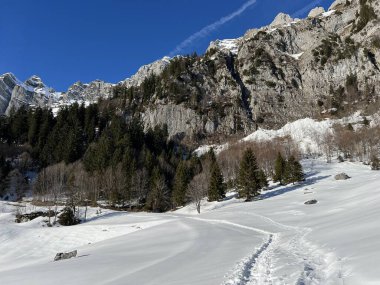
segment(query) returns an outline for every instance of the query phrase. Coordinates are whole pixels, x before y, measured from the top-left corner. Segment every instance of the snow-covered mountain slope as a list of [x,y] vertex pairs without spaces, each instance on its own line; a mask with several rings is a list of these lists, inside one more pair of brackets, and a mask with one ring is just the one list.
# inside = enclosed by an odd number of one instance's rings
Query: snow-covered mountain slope
[[[275,185],[261,195],[262,200],[246,203],[234,198],[224,202],[209,204],[205,201],[200,215],[196,215],[194,207],[190,205],[176,212],[164,214],[124,213],[107,212],[101,217],[93,217],[89,222],[71,227],[43,228],[38,220],[23,224],[14,224],[11,212],[14,208],[1,201],[0,206],[0,249],[2,253],[0,260],[0,284],[39,284],[135,284],[195,284],[199,285],[228,284],[380,284],[380,275],[376,265],[380,263],[380,232],[378,225],[380,194],[379,184],[380,174],[360,164],[346,163],[327,164],[319,160],[307,160],[303,162],[308,179],[302,184],[279,187]],[[57,262],[52,261],[56,252],[78,249],[78,258]],[[343,171],[353,178],[345,181],[335,181],[332,176]],[[304,201],[318,199],[318,204],[305,206]]]

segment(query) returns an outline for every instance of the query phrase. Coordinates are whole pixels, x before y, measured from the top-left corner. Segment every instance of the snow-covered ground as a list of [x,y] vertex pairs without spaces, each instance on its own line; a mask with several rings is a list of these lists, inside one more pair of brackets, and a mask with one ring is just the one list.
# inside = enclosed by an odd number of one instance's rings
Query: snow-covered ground
[[[320,160],[307,160],[303,162],[308,178],[303,184],[280,187],[273,185],[272,189],[262,194],[262,200],[245,203],[231,196],[226,201],[219,203],[204,203],[198,216],[192,204],[175,212],[162,214],[142,213],[120,213],[105,211],[100,215],[96,215],[96,209],[91,209],[88,222],[72,227],[43,227],[40,219],[22,224],[14,224],[15,205],[0,201],[0,284],[39,284],[208,284],[358,284],[380,284],[380,230],[379,226],[380,208],[380,172],[372,171],[366,166],[350,162],[327,164]],[[69,260],[52,262],[56,252],[78,249],[78,257]],[[335,181],[333,175],[344,171],[353,178],[345,181]],[[305,206],[304,201],[317,198],[318,204]]]

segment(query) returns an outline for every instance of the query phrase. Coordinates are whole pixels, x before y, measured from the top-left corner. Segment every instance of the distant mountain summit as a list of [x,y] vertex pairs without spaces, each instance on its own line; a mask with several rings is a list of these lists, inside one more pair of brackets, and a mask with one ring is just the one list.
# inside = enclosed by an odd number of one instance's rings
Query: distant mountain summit
[[[29,107],[41,107],[52,108],[56,110],[63,106],[71,104],[75,102],[87,104],[97,102],[99,98],[108,99],[112,97],[112,90],[115,84],[105,82],[101,80],[95,80],[89,83],[83,83],[79,81],[70,86],[66,92],[56,92],[53,88],[46,86],[40,77],[36,75],[32,76],[23,83],[12,73],[7,73],[0,76],[0,114],[8,115],[12,110],[16,110],[22,106]],[[171,58],[166,57],[147,65],[141,67],[135,75],[118,83],[128,87],[135,86],[139,86],[146,78],[152,74],[160,74],[169,63]]]

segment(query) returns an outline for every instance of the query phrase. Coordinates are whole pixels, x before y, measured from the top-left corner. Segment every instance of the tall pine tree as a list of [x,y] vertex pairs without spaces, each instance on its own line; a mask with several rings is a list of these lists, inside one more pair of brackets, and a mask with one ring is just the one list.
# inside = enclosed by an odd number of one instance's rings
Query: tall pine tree
[[184,205],[186,201],[186,191],[189,181],[189,176],[188,170],[185,163],[181,161],[178,166],[176,170],[176,173],[174,178],[174,182],[172,196],[172,202],[174,207],[178,207]]
[[282,156],[280,152],[279,152],[275,162],[274,171],[275,171],[274,176],[273,178],[274,182],[280,182],[281,185],[285,184],[284,183],[284,179],[286,164],[286,162]]
[[265,173],[262,169],[259,169],[258,176],[259,181],[260,185],[259,184],[260,188],[261,189],[265,188],[269,186],[266,174]]
[[302,167],[300,163],[296,160],[294,156],[290,156],[287,162],[286,161],[286,166],[284,176],[284,182],[287,183],[294,183],[299,182],[304,180],[304,175]]
[[263,174],[262,172],[260,175],[260,171],[257,165],[256,157],[251,149],[247,149],[244,153],[240,166],[238,177],[238,189],[240,197],[245,197],[246,201],[250,201],[254,197],[260,194],[260,188],[265,184],[264,179],[265,176],[260,178]]
[[210,202],[214,201],[218,201],[224,198],[225,196],[225,190],[224,179],[219,166],[217,162],[215,161],[211,166],[211,171],[209,187],[208,192],[208,201]]

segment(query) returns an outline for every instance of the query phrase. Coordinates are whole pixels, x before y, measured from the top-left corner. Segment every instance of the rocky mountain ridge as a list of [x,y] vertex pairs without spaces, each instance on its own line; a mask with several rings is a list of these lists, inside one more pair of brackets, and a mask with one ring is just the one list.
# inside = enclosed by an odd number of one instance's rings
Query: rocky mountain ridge
[[[79,81],[70,86],[66,92],[56,92],[53,88],[46,86],[40,77],[36,75],[32,76],[24,82],[20,81],[13,73],[7,73],[0,76],[0,114],[9,115],[12,110],[16,110],[23,106],[32,108],[36,107],[51,108],[56,112],[61,107],[72,104],[76,102],[80,104],[88,104],[97,102],[99,98],[106,99],[112,98],[113,93],[113,89],[116,84],[110,83],[100,80],[95,80],[89,83],[83,83]],[[139,86],[145,78],[152,74],[160,74],[170,61],[170,58],[164,56],[164,58],[147,65],[142,66],[135,75],[118,83],[128,87]]]
[[[170,137],[198,139],[215,138],[237,134],[247,134],[259,127],[278,128],[291,121],[306,117],[321,118],[328,116],[343,116],[358,110],[369,113],[376,111],[379,107],[380,81],[380,70],[378,64],[380,53],[380,0],[336,0],[327,11],[319,7],[311,10],[306,19],[295,19],[285,14],[279,14],[271,24],[262,28],[249,30],[242,38],[212,42],[204,55],[192,57],[165,58],[143,67],[131,78],[120,82],[116,85],[99,81],[88,84],[76,83],[66,92],[58,96],[63,102],[73,100],[94,101],[100,98],[111,98],[115,93],[126,116],[133,114],[141,117],[146,128],[167,124]],[[11,74],[0,77],[0,112],[5,113],[19,102],[21,98],[31,98],[35,105],[52,104],[42,95],[43,101],[37,100]],[[35,94],[40,94],[34,87]]]
[[111,98],[112,92],[113,84],[108,83],[98,80],[92,82],[88,84],[84,84],[80,82],[74,84],[65,92],[58,92],[44,84],[40,77],[34,75],[24,82],[22,82],[15,77],[11,72],[0,76],[0,115],[2,114],[9,115],[12,111],[16,111],[22,106],[34,108],[35,107],[52,108],[53,110],[58,109],[63,106],[72,104],[73,102],[86,103],[96,102],[100,98]]
[[203,56],[172,65],[184,65],[178,72],[174,71],[158,78],[152,92],[143,101],[137,94],[132,101],[127,100],[127,105],[138,102],[144,123],[146,128],[167,123],[170,136],[205,138],[218,138],[238,134],[248,134],[259,127],[268,128],[279,128],[289,122],[306,117],[321,119],[328,117],[343,117],[359,110],[368,115],[380,109],[379,91],[380,71],[378,65],[378,59],[380,55],[380,5],[378,0],[360,0],[344,1],[338,0],[333,3],[327,12],[321,6],[311,10],[307,19],[294,19],[288,15],[281,14],[268,26],[247,31],[245,35],[238,39],[212,42]]

